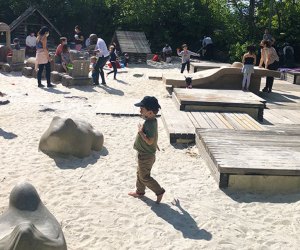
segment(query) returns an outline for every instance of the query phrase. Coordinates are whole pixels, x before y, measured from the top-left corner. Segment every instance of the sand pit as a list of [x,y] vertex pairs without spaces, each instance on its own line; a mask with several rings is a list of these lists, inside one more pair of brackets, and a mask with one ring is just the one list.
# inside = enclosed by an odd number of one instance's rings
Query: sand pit
[[[114,81],[112,76],[107,79],[107,87],[97,87],[87,86],[67,88],[59,84],[55,89],[37,88],[36,79],[25,78],[19,74],[0,74],[1,90],[11,102],[0,107],[0,215],[6,209],[9,193],[18,181],[27,180],[37,188],[45,205],[55,216],[62,227],[69,250],[132,249],[297,249],[299,245],[299,236],[300,216],[298,212],[300,204],[300,194],[257,194],[249,192],[245,193],[229,190],[224,193],[217,186],[195,145],[171,145],[161,119],[158,118],[160,151],[152,171],[153,175],[166,190],[161,205],[155,204],[155,195],[147,190],[145,199],[135,199],[126,194],[135,189],[136,162],[133,144],[141,118],[105,115],[96,115],[104,105],[110,102],[121,107],[128,104],[128,99],[140,100],[144,95],[153,95],[157,97],[163,109],[164,105],[174,105],[162,82],[148,79],[148,75],[179,72],[179,64],[170,69],[157,68],[153,66],[131,65],[127,73],[117,75],[118,80]],[[72,117],[89,121],[94,127],[105,135],[105,147],[101,152],[94,152],[88,157],[81,159],[75,157],[51,158],[37,150],[40,137],[54,116]],[[79,96],[84,98],[65,98],[65,95]],[[144,74],[139,79],[133,74]]]

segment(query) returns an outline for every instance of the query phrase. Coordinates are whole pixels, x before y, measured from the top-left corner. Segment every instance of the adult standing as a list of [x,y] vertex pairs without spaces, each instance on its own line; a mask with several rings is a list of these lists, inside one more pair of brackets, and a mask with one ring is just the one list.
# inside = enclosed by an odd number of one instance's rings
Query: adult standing
[[81,33],[81,29],[77,24],[75,27],[75,33],[74,37],[75,41],[75,48],[78,52],[79,51],[82,49],[84,42],[84,37],[82,31]]
[[[264,63],[265,70],[266,69],[273,70],[277,70],[279,66],[279,58],[275,49],[271,46],[271,42],[268,40],[262,40],[260,46],[261,44],[262,49],[261,50],[261,57],[259,65],[260,68],[262,68]],[[274,77],[266,77],[266,85],[263,90],[263,92],[268,92],[269,94],[272,90],[273,83],[274,81]]]
[[94,67],[95,73],[95,80],[94,85],[99,85],[99,74],[100,74],[102,82],[101,84],[104,85],[106,85],[103,68],[108,60],[109,58],[109,52],[107,48],[107,46],[105,42],[102,38],[99,38],[98,37],[97,42],[95,49],[96,53],[97,51],[98,59],[95,68]]
[[213,53],[213,42],[211,38],[212,37],[206,36],[205,35],[202,41],[203,56],[207,59],[212,59]]
[[41,83],[42,75],[44,68],[46,69],[46,73],[47,87],[53,87],[53,86],[50,81],[51,66],[50,65],[50,58],[48,49],[47,44],[47,38],[49,35],[49,31],[48,27],[44,26],[43,26],[38,33],[37,40],[36,49],[37,47],[36,54],[36,70],[38,69],[37,77],[38,83],[38,87],[43,87],[45,86]]
[[275,42],[275,41],[274,37],[270,34],[269,29],[266,28],[263,35],[263,39],[261,40],[265,40],[270,42],[271,46],[273,46]]
[[284,65],[287,67],[294,67],[294,48],[288,43],[284,43],[283,51]]
[[36,39],[37,39],[34,32],[30,32],[30,33],[26,38],[26,42],[25,40],[26,46],[26,55],[30,56],[34,56],[36,52]]
[[164,61],[169,63],[170,61],[171,63],[172,52],[172,48],[167,44],[166,44],[162,51],[163,53],[163,59]]

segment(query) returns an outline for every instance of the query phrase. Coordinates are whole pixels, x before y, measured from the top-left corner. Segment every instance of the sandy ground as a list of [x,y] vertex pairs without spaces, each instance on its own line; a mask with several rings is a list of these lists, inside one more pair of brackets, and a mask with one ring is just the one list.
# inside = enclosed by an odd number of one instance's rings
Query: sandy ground
[[[144,199],[136,199],[128,196],[127,192],[135,190],[135,177],[136,167],[135,152],[132,147],[137,130],[138,123],[143,121],[138,117],[116,117],[108,115],[95,115],[108,103],[121,106],[131,105],[145,95],[155,95],[162,105],[173,104],[161,81],[147,79],[149,75],[163,72],[178,72],[178,66],[168,68],[135,65],[128,68],[127,73],[118,74],[118,81],[114,81],[111,74],[107,81],[108,87],[79,87],[67,88],[59,84],[53,89],[38,89],[36,79],[25,78],[18,74],[0,74],[0,91],[6,93],[10,103],[0,107],[0,215],[7,209],[9,193],[18,181],[27,180],[35,186],[43,202],[61,224],[69,250],[131,249],[299,249],[300,205],[300,194],[262,194],[229,190],[225,192],[219,190],[204,161],[195,145],[170,145],[166,132],[159,117],[159,144],[161,151],[157,153],[157,160],[152,170],[153,175],[166,190],[161,205],[155,204],[155,196],[149,189]],[[105,140],[103,150],[83,159],[73,157],[63,158],[52,158],[38,151],[39,140],[55,115],[84,119],[104,134]],[[133,76],[140,73],[141,77]]]

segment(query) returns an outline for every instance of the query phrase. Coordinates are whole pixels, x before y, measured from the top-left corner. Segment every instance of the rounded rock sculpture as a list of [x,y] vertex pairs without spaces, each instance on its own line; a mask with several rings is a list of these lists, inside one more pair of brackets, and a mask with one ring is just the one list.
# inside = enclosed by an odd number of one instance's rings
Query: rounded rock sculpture
[[21,182],[15,186],[11,192],[9,200],[9,207],[0,217],[0,249],[11,250],[67,250],[65,239],[60,225],[53,215],[49,211],[42,202],[35,188],[29,182]]
[[236,62],[232,63],[231,67],[240,68],[244,67],[243,66],[243,63],[239,62]]
[[84,121],[78,120],[73,120],[70,118],[65,119],[57,116],[53,118],[53,119],[49,127],[42,136],[39,143],[39,150],[40,150],[47,154],[58,153],[66,155],[72,155],[81,158],[86,157],[90,155],[92,150],[99,151],[103,148],[104,138],[102,133],[95,131],[92,125]]

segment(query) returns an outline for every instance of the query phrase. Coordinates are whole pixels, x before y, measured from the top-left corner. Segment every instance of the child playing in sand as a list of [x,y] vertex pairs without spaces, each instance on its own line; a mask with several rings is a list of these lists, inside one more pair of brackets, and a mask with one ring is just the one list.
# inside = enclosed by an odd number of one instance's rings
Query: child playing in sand
[[92,56],[90,59],[90,71],[92,71],[92,75],[93,83],[96,83],[97,82],[96,79],[97,74],[95,70],[95,67],[97,62],[97,58],[96,56]]
[[69,65],[73,62],[71,62],[69,49],[67,44],[64,44],[62,50],[61,54],[62,66],[64,68],[65,72],[68,72],[68,67],[66,66],[71,66]]
[[256,63],[255,47],[253,46],[248,46],[247,49],[248,52],[243,55],[242,61],[244,65],[242,69],[243,77],[242,86],[242,90],[244,91],[248,91],[249,89],[251,74],[254,73],[254,66]]
[[129,61],[129,57],[128,53],[125,53],[124,56],[124,66],[127,67],[128,67]]
[[14,49],[19,50],[21,49],[20,44],[20,40],[18,38],[14,38],[13,41],[14,45]]
[[141,197],[145,194],[145,188],[147,187],[155,193],[157,197],[156,203],[160,203],[165,192],[165,191],[158,183],[155,179],[151,177],[151,169],[155,161],[155,157],[156,149],[158,148],[157,143],[158,136],[157,121],[155,117],[161,107],[160,106],[157,99],[151,96],[145,96],[141,102],[135,104],[135,106],[140,107],[140,113],[142,117],[145,121],[143,125],[139,124],[138,129],[138,133],[134,145],[134,149],[137,150],[138,165],[137,172],[136,191],[127,194],[136,198]]
[[109,49],[110,53],[110,58],[109,60],[112,66],[113,70],[107,73],[106,76],[108,77],[109,74],[114,73],[114,78],[116,81],[117,69],[117,59],[116,50],[114,46],[112,44]]
[[181,74],[182,73],[184,72],[186,66],[187,66],[187,70],[189,74],[190,66],[190,57],[191,55],[195,56],[199,56],[201,55],[188,50],[188,46],[185,44],[182,45],[183,50],[181,52],[179,48],[177,50],[178,57],[179,56],[183,57],[182,58]]

